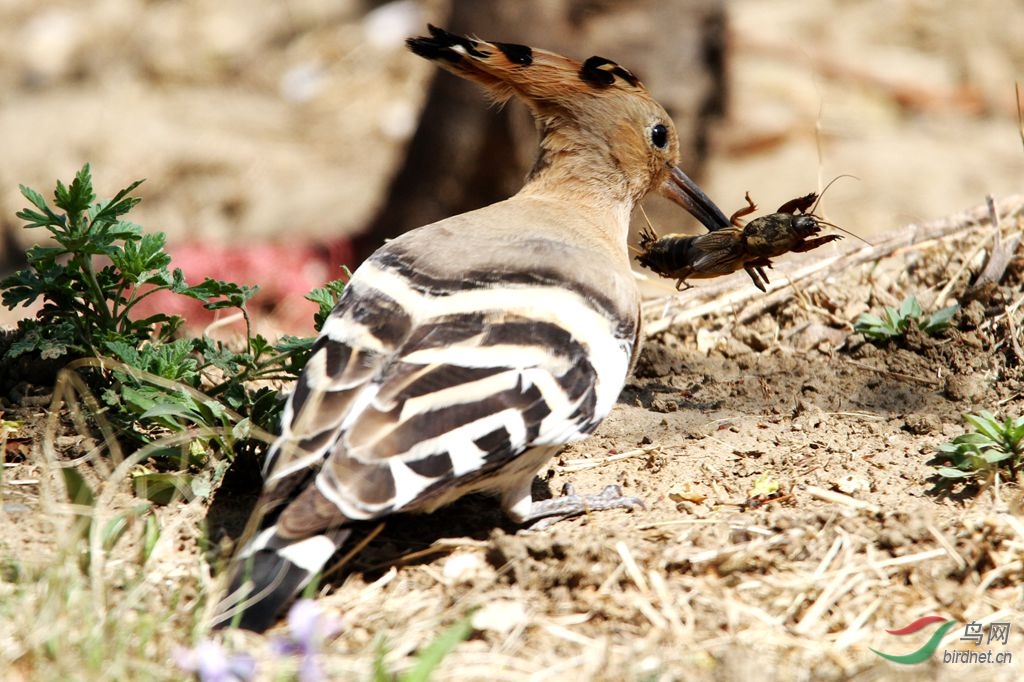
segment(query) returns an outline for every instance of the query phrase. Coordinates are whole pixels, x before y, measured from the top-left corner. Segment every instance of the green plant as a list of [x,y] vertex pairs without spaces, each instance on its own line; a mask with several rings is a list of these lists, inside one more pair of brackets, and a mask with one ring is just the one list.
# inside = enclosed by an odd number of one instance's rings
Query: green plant
[[945,462],[937,467],[938,476],[949,479],[960,479],[992,474],[1006,466],[1011,476],[1016,477],[1024,455],[1024,416],[1011,419],[1000,420],[988,411],[984,410],[977,414],[964,414],[963,417],[975,430],[956,437],[953,441],[938,445],[936,461]]
[[473,614],[470,613],[439,634],[419,652],[410,668],[396,675],[388,671],[384,659],[387,654],[387,648],[383,638],[379,636],[375,644],[376,652],[373,663],[373,682],[429,682],[433,673],[451,651],[460,643],[468,638],[473,632]]
[[[276,344],[252,333],[246,304],[258,288],[207,278],[198,285],[189,285],[180,269],[172,269],[163,233],[148,233],[123,217],[141,200],[130,195],[143,181],[134,182],[107,201],[97,201],[88,163],[68,185],[57,181],[52,208],[38,191],[22,186],[21,191],[31,205],[17,213],[29,229],[44,228],[54,243],[30,247],[26,255],[28,267],[1,281],[2,303],[10,309],[43,301],[37,316],[21,320],[14,339],[0,360],[7,362],[31,353],[43,359],[66,358],[85,381],[73,382],[76,391],[94,393],[92,418],[110,421],[121,438],[145,445],[169,432],[193,433],[181,451],[158,449],[136,474],[136,486],[162,499],[171,489],[202,495],[223,471],[223,461],[202,480],[171,478],[163,470],[195,471],[209,468],[209,443],[216,441],[220,449],[230,451],[234,440],[247,438],[255,428],[274,430],[282,402],[267,381],[294,379],[304,364],[313,339],[286,337]],[[138,316],[139,302],[162,290],[199,301],[208,309],[235,308],[247,324],[243,348],[235,348],[206,337],[180,338],[181,317],[159,313]],[[336,280],[306,296],[320,306],[314,325],[319,329],[344,286]]]
[[17,213],[28,229],[45,228],[56,245],[35,245],[26,252],[29,267],[0,282],[3,304],[11,309],[43,299],[44,305],[33,320],[24,320],[18,325],[22,337],[7,350],[7,358],[38,350],[43,358],[106,353],[108,344],[120,342],[136,345],[144,341],[168,341],[183,322],[181,318],[160,313],[137,319],[131,315],[138,303],[158,291],[166,290],[201,301],[210,309],[234,307],[245,313],[244,304],[257,289],[207,278],[200,285],[188,286],[180,269],[169,270],[170,257],[164,249],[166,239],[162,233],[144,234],[141,227],[121,218],[141,200],[129,194],[144,181],[135,181],[106,202],[98,202],[93,190],[90,166],[86,164],[67,187],[58,180],[54,194],[54,206],[64,213],[55,212],[37,191],[20,185],[21,192],[32,205]]
[[[110,553],[131,527],[142,526],[137,532],[138,540],[135,544],[139,547],[138,562],[143,565],[149,559],[160,536],[160,525],[149,503],[137,504],[130,509],[116,514],[100,525],[97,513],[97,498],[92,488],[78,470],[72,467],[62,467],[61,472],[68,502],[72,505],[74,521],[70,528],[72,539],[80,540],[83,551],[79,559],[83,570],[89,570],[94,544],[105,553]],[[98,534],[94,541],[93,534]]]
[[886,340],[905,335],[913,323],[920,331],[929,336],[934,336],[947,329],[953,316],[959,309],[958,303],[925,316],[917,299],[912,294],[902,301],[898,310],[890,306],[885,306],[883,316],[864,313],[859,316],[854,325],[854,330],[873,340]]

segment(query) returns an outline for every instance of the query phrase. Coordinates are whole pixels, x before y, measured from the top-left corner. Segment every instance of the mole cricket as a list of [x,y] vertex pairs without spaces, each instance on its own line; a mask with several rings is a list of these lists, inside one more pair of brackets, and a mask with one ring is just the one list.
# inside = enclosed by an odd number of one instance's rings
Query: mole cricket
[[771,258],[790,252],[806,252],[843,237],[839,235],[817,236],[824,225],[836,227],[813,214],[820,196],[814,192],[793,199],[781,205],[776,212],[742,223],[741,218],[754,212],[757,207],[747,192],[744,196],[748,205],[733,213],[728,224],[708,233],[697,235],[670,234],[659,238],[650,225],[641,231],[637,261],[661,276],[676,279],[677,289],[682,289],[688,279],[710,278],[729,274],[743,268],[758,288],[765,292],[768,281],[764,268],[772,268]]

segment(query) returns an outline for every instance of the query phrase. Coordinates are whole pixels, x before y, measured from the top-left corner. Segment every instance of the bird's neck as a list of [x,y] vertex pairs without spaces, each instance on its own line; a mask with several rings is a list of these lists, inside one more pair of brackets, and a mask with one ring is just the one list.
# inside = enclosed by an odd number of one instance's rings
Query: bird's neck
[[538,157],[519,195],[565,202],[617,244],[626,245],[631,212],[639,198],[636,191],[629,186],[628,178],[603,144],[582,145],[559,135],[548,134],[543,136]]

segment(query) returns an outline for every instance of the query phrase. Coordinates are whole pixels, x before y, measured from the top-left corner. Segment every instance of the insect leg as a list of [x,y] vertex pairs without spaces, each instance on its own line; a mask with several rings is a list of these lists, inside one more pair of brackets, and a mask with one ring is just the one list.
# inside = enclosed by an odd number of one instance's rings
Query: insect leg
[[828,243],[842,238],[842,235],[826,235],[828,236],[805,240],[795,245],[791,249],[792,252],[806,252]]
[[749,192],[745,192],[745,199],[748,203],[748,207],[743,207],[734,212],[730,217],[730,223],[734,226],[739,227],[743,227],[743,223],[739,219],[756,211],[757,206],[750,197]]

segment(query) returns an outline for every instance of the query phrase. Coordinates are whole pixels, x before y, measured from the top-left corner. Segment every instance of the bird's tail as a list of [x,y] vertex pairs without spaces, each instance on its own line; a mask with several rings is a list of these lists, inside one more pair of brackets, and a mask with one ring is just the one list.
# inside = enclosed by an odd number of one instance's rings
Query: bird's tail
[[279,536],[275,525],[262,530],[233,560],[229,568],[229,585],[227,594],[218,607],[216,628],[235,626],[256,632],[263,632],[275,623],[283,614],[286,608],[323,569],[331,557],[348,537],[351,531],[344,528],[296,540],[290,540]]

